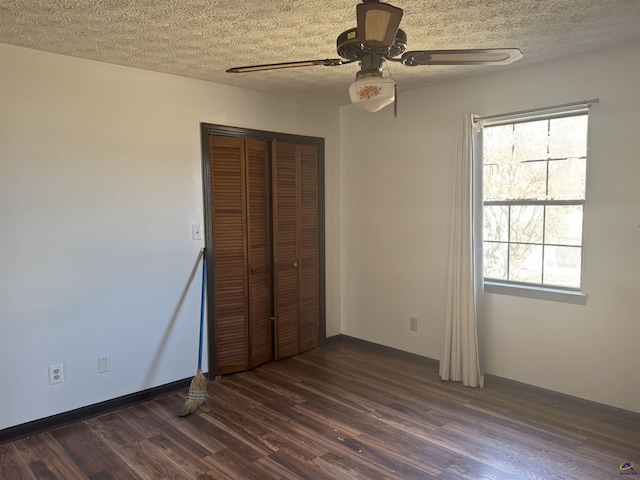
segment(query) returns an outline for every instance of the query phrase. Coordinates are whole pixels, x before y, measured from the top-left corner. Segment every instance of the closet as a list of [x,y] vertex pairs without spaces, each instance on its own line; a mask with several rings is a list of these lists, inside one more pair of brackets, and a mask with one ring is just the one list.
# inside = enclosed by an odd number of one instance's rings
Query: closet
[[318,145],[283,141],[263,135],[241,136],[212,133],[212,126],[203,124],[203,170],[205,182],[205,227],[208,265],[209,372],[217,376],[253,368],[268,361],[282,359],[316,347],[323,336],[324,327],[323,300],[323,262],[321,208],[321,165]]

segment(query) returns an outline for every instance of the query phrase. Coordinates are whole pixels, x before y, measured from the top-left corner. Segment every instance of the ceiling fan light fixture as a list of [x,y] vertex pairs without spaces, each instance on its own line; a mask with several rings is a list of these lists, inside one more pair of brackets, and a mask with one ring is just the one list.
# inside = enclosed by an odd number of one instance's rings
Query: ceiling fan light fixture
[[352,104],[369,112],[376,112],[395,101],[395,82],[391,79],[384,78],[381,76],[358,77],[353,84],[349,87],[349,93]]
[[383,47],[387,48],[393,45],[403,14],[403,10],[386,3],[378,2],[357,4],[357,37],[362,44],[369,47]]

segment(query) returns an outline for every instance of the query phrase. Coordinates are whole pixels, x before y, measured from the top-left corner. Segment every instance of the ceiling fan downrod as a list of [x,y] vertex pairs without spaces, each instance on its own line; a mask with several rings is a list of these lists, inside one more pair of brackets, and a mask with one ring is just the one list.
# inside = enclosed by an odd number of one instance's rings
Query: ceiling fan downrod
[[360,65],[361,69],[356,74],[356,78],[363,78],[382,75],[382,67],[384,60],[384,56],[379,54],[371,53],[362,55],[360,59]]

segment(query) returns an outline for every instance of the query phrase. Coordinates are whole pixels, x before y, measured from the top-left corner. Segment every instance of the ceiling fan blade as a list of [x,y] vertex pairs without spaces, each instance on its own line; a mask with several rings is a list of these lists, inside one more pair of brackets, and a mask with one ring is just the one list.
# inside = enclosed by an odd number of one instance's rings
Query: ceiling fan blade
[[340,59],[323,59],[321,60],[312,60],[278,63],[258,65],[235,67],[226,70],[227,73],[242,73],[251,72],[272,70],[320,65],[323,66],[336,66],[344,64],[351,63],[351,61]]
[[381,2],[368,1],[357,5],[356,9],[357,17],[357,38],[365,47],[382,48],[388,48],[393,45],[403,14],[403,10],[389,4]]
[[405,52],[401,58],[401,62],[407,66],[430,65],[507,65],[520,59],[524,56],[518,48],[503,48],[501,49],[478,49],[456,50],[422,50]]

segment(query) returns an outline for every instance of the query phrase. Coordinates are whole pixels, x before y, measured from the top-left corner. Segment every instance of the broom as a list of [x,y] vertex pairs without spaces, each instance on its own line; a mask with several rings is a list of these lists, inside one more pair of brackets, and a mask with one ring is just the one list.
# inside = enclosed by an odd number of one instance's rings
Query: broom
[[202,287],[201,300],[200,323],[199,344],[198,363],[198,367],[196,375],[191,381],[186,401],[178,414],[181,417],[194,413],[205,401],[207,388],[208,379],[202,372],[202,352],[203,338],[204,316],[205,297],[206,291],[206,266],[205,249],[202,249],[203,260],[202,263]]

